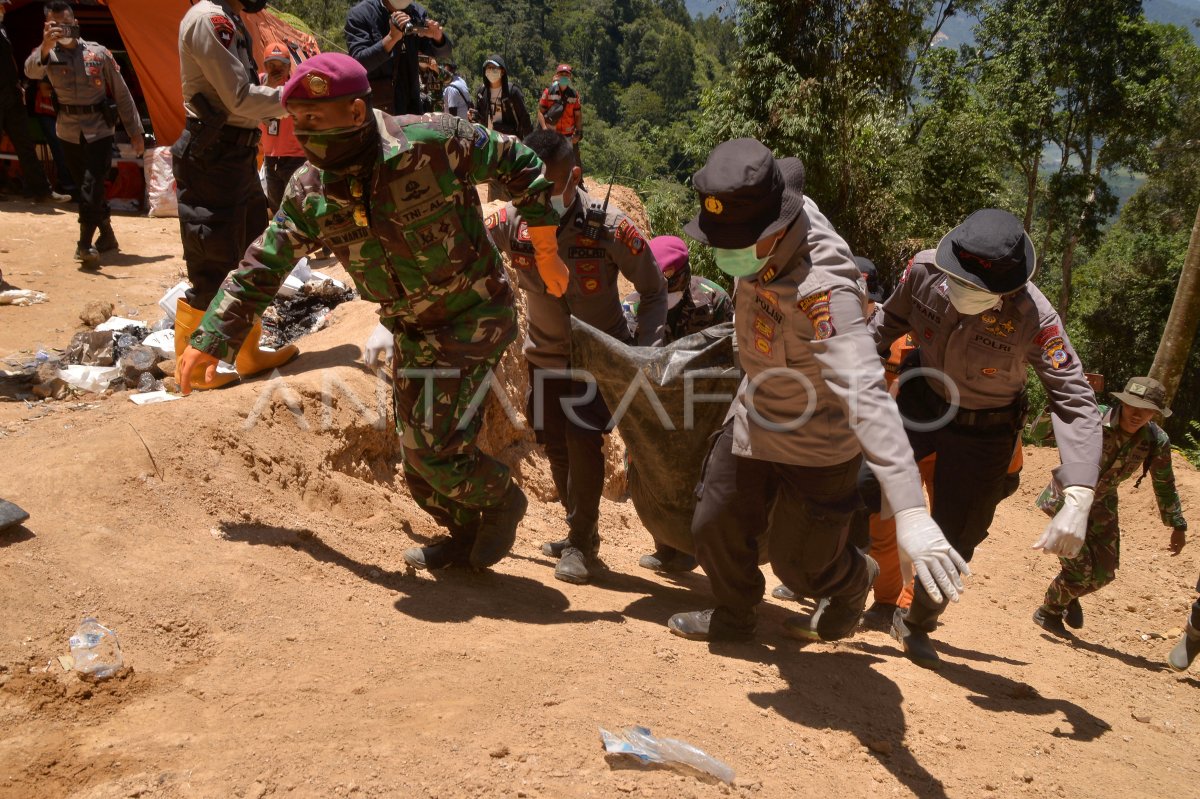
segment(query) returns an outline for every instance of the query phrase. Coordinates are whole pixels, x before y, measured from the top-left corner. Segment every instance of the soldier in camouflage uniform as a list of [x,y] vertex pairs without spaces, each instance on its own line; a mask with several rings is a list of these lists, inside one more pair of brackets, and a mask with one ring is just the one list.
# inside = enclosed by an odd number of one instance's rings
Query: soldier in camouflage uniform
[[[691,276],[688,247],[681,238],[674,236],[660,236],[650,240],[649,246],[667,283],[668,298],[666,327],[664,328],[663,345],[719,324],[733,320],[733,301],[720,285],[704,277]],[[624,298],[623,305],[631,330],[637,331],[637,316],[641,300],[641,293],[634,291]]]
[[487,389],[486,379],[517,332],[512,289],[484,225],[475,184],[492,177],[505,183],[528,222],[539,271],[551,294],[561,295],[566,285],[566,268],[558,258],[554,240],[558,216],[549,205],[550,183],[543,178],[540,159],[516,140],[450,116],[395,118],[369,109],[367,72],[350,57],[330,52],[300,64],[281,94],[310,162],[294,173],[274,221],[247,251],[240,267],[228,275],[181,359],[181,375],[190,376],[193,368],[215,369],[216,359],[231,355],[301,255],[323,245],[335,252],[365,299],[380,304],[381,323],[393,336],[396,353],[395,402],[406,480],[416,502],[450,532],[450,538],[404,553],[410,566],[433,569],[453,565],[490,566],[508,553],[528,502],[505,466],[481,453],[475,443],[482,419],[475,402]]
[[[1123,392],[1113,394],[1121,404],[1111,409],[1103,409],[1103,447],[1095,501],[1090,509],[1084,546],[1076,557],[1061,557],[1061,572],[1050,584],[1041,607],[1034,614],[1034,622],[1053,634],[1065,635],[1064,622],[1077,630],[1083,626],[1083,614],[1079,598],[1098,590],[1114,580],[1119,561],[1118,486],[1141,468],[1143,476],[1150,474],[1163,524],[1173,529],[1170,548],[1177,555],[1185,545],[1187,524],[1183,515],[1172,469],[1170,440],[1165,432],[1151,420],[1155,414],[1170,415],[1170,410],[1165,407],[1166,391],[1160,382],[1147,377],[1134,377],[1129,380]],[[1038,506],[1049,515],[1055,515],[1064,504],[1061,486],[1055,480],[1044,490],[1037,500]]]

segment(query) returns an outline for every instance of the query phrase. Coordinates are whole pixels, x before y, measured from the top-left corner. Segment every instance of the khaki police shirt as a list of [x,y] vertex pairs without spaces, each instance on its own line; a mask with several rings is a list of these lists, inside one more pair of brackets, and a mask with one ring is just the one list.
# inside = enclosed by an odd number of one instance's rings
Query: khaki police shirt
[[619,272],[632,282],[642,297],[637,314],[637,345],[652,346],[660,341],[666,317],[667,296],[665,280],[641,232],[627,215],[610,204],[605,221],[606,236],[598,241],[584,237],[584,211],[593,200],[581,189],[577,190],[577,199],[558,228],[558,253],[570,271],[569,286],[562,298],[548,294],[537,268],[527,226],[511,203],[485,220],[497,247],[509,256],[527,300],[529,327],[523,350],[528,361],[536,367],[559,369],[568,367],[570,351],[570,316],[577,318],[619,340],[630,343],[631,332],[622,307],[617,281]]
[[229,115],[225,125],[254,129],[265,119],[279,118],[285,114],[280,99],[281,89],[259,85],[249,37],[240,19],[224,0],[200,0],[187,11],[180,24],[179,47],[184,106],[189,119],[201,118],[202,114],[190,101],[196,93],[202,93],[216,109],[224,108]]
[[[61,105],[86,106],[105,105],[110,97],[115,101],[122,124],[131,139],[142,137],[144,133],[136,105],[111,53],[102,45],[78,39],[76,47],[70,49],[57,44],[42,62],[40,47],[35,48],[25,63],[25,73],[32,80],[49,79]],[[77,144],[82,138],[89,142],[113,136],[116,132],[100,111],[78,114],[61,111],[57,114],[56,133],[60,139]]]
[[733,420],[733,452],[738,456],[773,462],[817,467],[841,464],[862,452],[879,480],[891,512],[924,505],[924,497],[912,451],[895,404],[885,389],[883,369],[864,320],[865,294],[850,249],[810,198],[805,197],[803,210],[779,244],[776,254],[756,276],[738,280],[735,289],[735,327],[740,359],[745,375],[725,421]]
[[[1096,486],[1102,442],[1101,421],[1095,398],[1057,312],[1033,283],[1002,299],[998,307],[976,315],[962,316],[949,301],[946,276],[934,265],[936,250],[925,250],[915,256],[901,284],[870,323],[879,354],[886,355],[893,341],[909,332],[919,348],[921,366],[937,370],[959,390],[959,406],[972,410],[1001,408],[1015,403],[1026,383],[1026,365],[1031,366],[1046,389],[1062,464],[1054,473],[1062,485]],[[929,379],[930,386],[945,399],[951,398],[946,386],[940,379]]]

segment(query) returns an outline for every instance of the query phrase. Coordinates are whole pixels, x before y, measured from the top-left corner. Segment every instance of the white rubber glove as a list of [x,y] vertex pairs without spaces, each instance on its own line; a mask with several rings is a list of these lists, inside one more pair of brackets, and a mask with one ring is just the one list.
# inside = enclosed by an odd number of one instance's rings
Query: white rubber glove
[[1078,554],[1084,544],[1088,518],[1094,497],[1094,490],[1083,486],[1069,486],[1063,489],[1064,503],[1062,507],[1049,523],[1042,535],[1033,546],[1034,549],[1041,549],[1045,552],[1067,558],[1074,558]]
[[395,341],[392,332],[381,323],[373,330],[364,347],[364,362],[368,368],[374,370],[381,355],[384,356],[384,366],[390,369],[395,357]]
[[906,584],[916,575],[933,601],[941,603],[944,595],[957,602],[964,589],[960,575],[970,576],[971,572],[965,561],[947,540],[926,509],[918,506],[896,512],[895,517],[897,543],[900,553],[902,575]]

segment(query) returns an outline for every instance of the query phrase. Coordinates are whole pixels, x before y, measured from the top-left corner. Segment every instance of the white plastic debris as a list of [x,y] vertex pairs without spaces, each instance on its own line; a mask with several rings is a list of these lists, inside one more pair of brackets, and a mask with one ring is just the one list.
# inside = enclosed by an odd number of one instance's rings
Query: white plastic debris
[[178,206],[176,192],[176,185],[172,169],[170,147],[163,146],[147,149],[144,154],[143,160],[149,207],[148,213],[149,217],[173,217],[178,215]]
[[143,345],[150,347],[169,353],[174,353],[175,338],[174,329],[170,328],[151,333],[142,342]]
[[22,307],[47,302],[47,296],[43,292],[25,289],[13,289],[0,292],[0,305],[10,305]]
[[74,387],[87,391],[98,393],[104,391],[108,387],[112,380],[119,376],[121,370],[117,367],[107,367],[87,365],[69,365],[58,371],[59,378]]
[[141,393],[131,394],[129,398],[132,402],[140,406],[145,405],[154,404],[182,399],[181,395],[171,394],[163,390],[157,390]]
[[606,752],[632,756],[645,763],[653,762],[674,766],[683,765],[715,777],[725,783],[733,784],[735,772],[727,765],[686,742],[667,738],[656,738],[652,736],[649,728],[635,726],[623,729],[618,736],[600,727],[600,733]]
[[130,326],[144,327],[146,325],[143,321],[117,316],[113,316],[93,329],[97,332],[121,331]]
[[311,269],[310,259],[306,256],[299,259],[291,272],[282,285],[277,294],[284,297],[291,297],[300,293],[306,283],[314,281],[322,282],[331,281],[340,289],[345,290],[346,286],[342,281],[335,279],[324,273]]
[[169,289],[158,302],[159,307],[161,308],[166,316],[173,324],[178,300],[182,299],[191,286],[187,281],[181,281]]

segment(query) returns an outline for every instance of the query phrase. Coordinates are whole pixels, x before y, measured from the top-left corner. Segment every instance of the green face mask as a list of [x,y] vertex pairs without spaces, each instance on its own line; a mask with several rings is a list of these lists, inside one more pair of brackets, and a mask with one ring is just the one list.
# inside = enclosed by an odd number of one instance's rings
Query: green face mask
[[748,247],[737,249],[728,249],[714,248],[713,252],[717,267],[730,276],[739,278],[754,275],[763,268],[770,259],[771,253],[766,257],[760,258],[756,255],[757,242]]
[[363,166],[373,158],[378,149],[379,134],[372,118],[363,126],[332,129],[317,131],[295,130],[296,138],[312,164],[318,168],[335,171],[352,171]]

